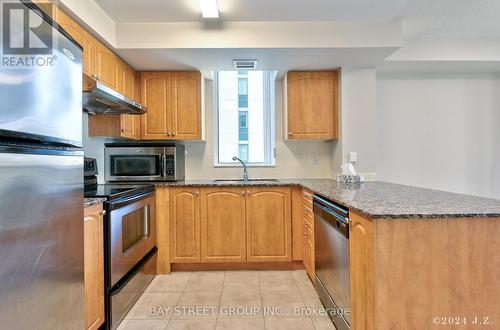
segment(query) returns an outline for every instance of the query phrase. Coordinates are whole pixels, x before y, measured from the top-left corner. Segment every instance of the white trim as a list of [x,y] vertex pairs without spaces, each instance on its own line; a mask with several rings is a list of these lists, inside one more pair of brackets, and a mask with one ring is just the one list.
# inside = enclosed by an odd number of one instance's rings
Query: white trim
[[[275,108],[276,98],[275,85],[276,71],[264,71],[263,77],[264,95],[264,117],[265,151],[265,162],[259,163],[248,163],[247,167],[276,167],[275,150],[275,132],[276,128],[275,117]],[[213,86],[214,90],[213,118],[214,122],[214,167],[241,167],[236,163],[231,162],[221,163],[219,161],[219,129],[218,125],[219,119],[218,117],[219,113],[218,105],[219,87],[218,81],[219,77],[217,70],[214,74]],[[245,144],[249,143],[245,141],[239,141]],[[238,116],[238,128],[239,126],[239,114]],[[248,109],[246,108],[242,108],[237,110]]]

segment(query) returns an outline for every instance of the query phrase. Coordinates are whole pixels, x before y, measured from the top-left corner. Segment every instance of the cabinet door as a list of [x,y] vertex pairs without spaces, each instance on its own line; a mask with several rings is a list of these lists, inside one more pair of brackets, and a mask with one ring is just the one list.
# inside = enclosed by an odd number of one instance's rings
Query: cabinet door
[[[133,69],[129,66],[125,62],[121,61],[121,68],[118,81],[120,86],[119,91],[129,98],[129,99],[136,100],[134,90],[135,92],[135,73]],[[141,138],[136,135],[136,126],[139,125],[138,120],[140,121],[140,116],[136,115],[121,115],[121,136],[126,138],[135,139]]]
[[136,118],[139,115],[120,115],[120,122],[121,132],[120,136],[123,137],[131,139],[135,139],[137,138],[135,135]]
[[253,262],[291,261],[291,192],[289,187],[262,187],[247,189],[246,210],[247,232],[247,261]]
[[125,62],[121,61],[120,65],[121,67],[119,78],[118,82],[120,87],[119,90],[122,94],[132,100],[136,100],[135,91],[135,71]]
[[337,78],[337,73],[332,71],[326,71],[322,72],[289,72],[287,75],[287,139],[316,139],[325,140],[337,138],[336,134],[337,118]]
[[33,0],[33,3],[37,4],[42,10],[56,21],[60,20],[59,19],[59,15],[61,12],[57,7],[55,1],[53,0]]
[[201,262],[243,262],[246,260],[245,227],[245,191],[243,187],[230,188],[219,187],[221,188],[202,188],[201,213]]
[[84,216],[84,276],[85,298],[85,329],[98,329],[104,322],[104,248],[103,241],[104,237],[103,230],[103,220],[102,203],[85,209]]
[[63,12],[59,10],[58,13],[58,21],[61,26],[83,47],[83,56],[82,60],[83,64],[83,73],[89,76],[93,76],[95,73],[95,66],[94,62],[95,56],[95,44],[96,42],[93,36],[91,35],[85,30],[77,23]]
[[143,72],[141,75],[141,103],[146,106],[147,112],[141,116],[141,139],[169,139],[171,135],[170,117],[171,91],[171,73],[167,72]]
[[172,135],[174,139],[181,139],[192,140],[201,139],[201,72],[172,72],[172,115],[171,119],[172,127]]
[[308,275],[313,281],[315,277],[315,267],[314,252],[315,254],[314,245],[314,232],[313,228],[309,223],[305,222],[304,225],[304,241],[303,239],[304,254],[303,252],[304,258],[303,262]]
[[118,75],[120,62],[116,55],[110,50],[102,44],[96,40],[95,43],[95,73],[97,76],[99,81],[110,87],[114,89],[118,89]]
[[171,223],[170,238],[171,263],[183,263],[200,262],[200,192],[198,188],[175,187],[170,188],[170,219]]

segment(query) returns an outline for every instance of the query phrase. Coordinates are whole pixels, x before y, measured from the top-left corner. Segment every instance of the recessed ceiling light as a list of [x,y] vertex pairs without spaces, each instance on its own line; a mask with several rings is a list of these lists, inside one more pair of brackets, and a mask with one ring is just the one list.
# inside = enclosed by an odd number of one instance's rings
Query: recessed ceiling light
[[198,0],[202,15],[203,18],[217,18],[219,17],[219,13],[217,5],[217,0]]

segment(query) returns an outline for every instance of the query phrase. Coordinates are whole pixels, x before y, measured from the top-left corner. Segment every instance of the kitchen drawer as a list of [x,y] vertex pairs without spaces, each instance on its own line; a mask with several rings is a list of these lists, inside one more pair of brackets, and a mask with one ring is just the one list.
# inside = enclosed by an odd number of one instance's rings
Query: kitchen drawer
[[303,201],[304,205],[309,207],[312,211],[313,205],[313,195],[310,191],[306,190],[304,190],[302,191],[303,197]]
[[304,221],[308,221],[311,225],[313,224],[314,214],[313,216],[313,211],[309,206],[304,203],[302,213],[303,211],[303,217]]

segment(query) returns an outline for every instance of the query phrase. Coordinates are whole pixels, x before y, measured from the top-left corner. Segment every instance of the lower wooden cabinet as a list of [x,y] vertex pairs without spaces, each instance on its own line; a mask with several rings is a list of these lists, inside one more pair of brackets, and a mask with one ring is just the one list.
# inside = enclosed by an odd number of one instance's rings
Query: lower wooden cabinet
[[303,260],[304,266],[310,278],[314,281],[315,275],[315,258],[314,225],[314,218],[312,206],[313,204],[312,195],[313,194],[306,190],[303,190],[303,200],[302,204],[303,224]]
[[170,261],[173,263],[187,263],[200,262],[200,195],[200,189],[187,187],[170,187],[169,207],[170,217]]
[[85,329],[97,329],[103,324],[105,319],[104,300],[104,246],[103,241],[104,237],[103,230],[103,212],[102,203],[91,207],[85,208],[84,215],[84,277],[85,299]]
[[211,187],[201,188],[183,187],[171,187],[169,195],[170,247],[170,263],[249,262],[279,262],[292,260],[291,233],[291,187]]
[[203,188],[201,196],[201,262],[243,262],[246,260],[245,227],[245,189],[242,187],[219,187],[215,188]]
[[291,189],[288,187],[255,187],[251,188],[247,188],[246,199],[247,245],[247,261],[252,262],[268,262],[291,261]]

